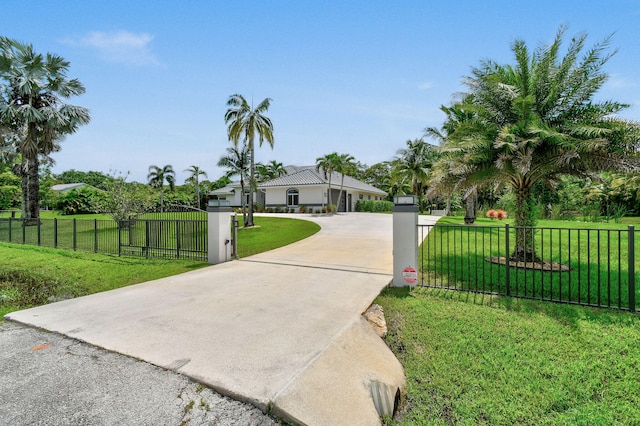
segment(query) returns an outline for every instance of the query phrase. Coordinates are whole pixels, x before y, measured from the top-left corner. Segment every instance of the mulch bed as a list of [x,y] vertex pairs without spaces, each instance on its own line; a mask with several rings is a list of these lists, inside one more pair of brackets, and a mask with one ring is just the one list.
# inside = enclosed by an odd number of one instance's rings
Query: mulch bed
[[[538,270],[550,272],[567,272],[571,270],[571,266],[557,262],[542,261],[538,262],[510,261],[508,263],[511,267],[522,269]],[[486,261],[497,264],[503,265],[507,265],[507,257],[490,257],[485,259]]]

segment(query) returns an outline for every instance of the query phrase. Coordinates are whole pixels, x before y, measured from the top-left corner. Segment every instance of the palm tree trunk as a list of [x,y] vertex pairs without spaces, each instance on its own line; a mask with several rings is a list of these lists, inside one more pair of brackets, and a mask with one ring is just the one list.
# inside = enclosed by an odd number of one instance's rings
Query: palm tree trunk
[[241,174],[240,180],[241,188],[241,194],[240,201],[243,217],[243,226],[246,226],[247,220],[247,215],[244,206],[245,188],[244,179]]
[[254,226],[253,215],[253,211],[254,207],[253,202],[255,170],[254,142],[252,137],[249,144],[250,156],[250,181],[249,186],[250,190],[249,199],[249,211],[247,221],[244,226]]
[[330,175],[329,174],[328,185],[328,201],[329,205],[327,206],[327,210],[328,212],[332,212],[333,210],[332,200],[331,187],[331,179],[332,171]]
[[200,196],[200,192],[198,175],[196,174],[195,180],[196,188],[196,196],[197,208],[200,209],[201,209]]
[[474,224],[476,217],[476,210],[475,212],[476,204],[477,190],[473,189],[469,194],[466,199],[465,208],[466,206],[465,212],[465,216],[464,220],[465,224]]
[[531,188],[525,185],[516,186],[515,214],[516,228],[516,246],[515,250],[511,255],[510,260],[514,261],[535,262],[540,262],[541,260],[536,254],[534,237],[535,229],[533,228],[535,224],[535,220],[533,216],[533,202],[531,194]]
[[27,195],[26,214],[25,218],[28,225],[37,224],[39,217],[39,177],[38,175],[39,163],[37,155],[33,158],[29,158],[27,161]]

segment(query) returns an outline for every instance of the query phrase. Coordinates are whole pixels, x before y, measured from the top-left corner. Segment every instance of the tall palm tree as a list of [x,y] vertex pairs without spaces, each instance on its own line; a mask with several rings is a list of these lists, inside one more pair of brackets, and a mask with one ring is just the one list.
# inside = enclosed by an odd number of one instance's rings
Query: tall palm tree
[[354,171],[356,167],[355,163],[355,159],[351,154],[346,153],[344,154],[338,154],[336,171],[341,174],[341,184],[338,198],[337,203],[338,209],[341,204],[341,200],[343,191],[344,183],[344,175]]
[[244,208],[245,186],[245,180],[249,172],[250,163],[248,149],[247,145],[243,143],[241,147],[235,145],[227,148],[227,154],[219,159],[217,166],[227,169],[225,176],[229,178],[233,176],[239,176],[241,187],[241,197],[243,209],[243,218],[245,225],[247,222],[246,212]]
[[325,155],[316,159],[316,171],[321,171],[324,173],[324,177],[328,180],[328,211],[332,212],[333,210],[332,196],[331,191],[332,191],[331,186],[333,172],[337,170],[339,163],[339,156],[336,151]]
[[148,170],[149,172],[147,176],[149,185],[154,188],[159,189],[160,195],[160,210],[164,211],[164,188],[163,190],[165,179],[167,182],[172,193],[175,188],[175,173],[171,165],[166,165],[161,168],[155,165],[151,165]]
[[405,180],[410,182],[411,189],[414,194],[418,196],[420,208],[422,209],[425,190],[429,175],[429,171],[436,158],[437,154],[433,146],[421,139],[415,139],[406,141],[407,148],[398,150],[395,164],[395,179]]
[[241,140],[246,143],[250,154],[250,178],[249,183],[250,187],[249,214],[244,226],[253,226],[253,212],[254,208],[253,197],[255,190],[255,146],[254,141],[257,136],[260,148],[266,139],[272,149],[274,145],[273,125],[270,119],[264,114],[268,111],[272,99],[266,98],[262,101],[254,108],[248,104],[246,100],[242,95],[234,94],[228,99],[227,104],[228,108],[225,114],[225,123],[227,124],[228,136],[231,141],[237,146]]
[[0,37],[0,78],[4,83],[0,88],[0,122],[11,130],[18,139],[19,150],[22,155],[22,163],[19,170],[23,183],[23,218],[30,223],[39,219],[39,172],[40,157],[46,157],[59,148],[59,142],[68,134],[76,132],[79,127],[90,122],[88,109],[64,103],[65,99],[85,93],[85,88],[79,80],[66,77],[71,64],[58,55],[48,53],[44,55],[35,52],[32,45],[20,43],[5,37]]
[[163,189],[165,180],[169,186],[171,192],[173,192],[175,188],[175,173],[171,165],[166,165],[161,168],[155,165],[149,166],[147,178],[149,185],[154,188],[159,189],[162,193]]
[[199,177],[201,176],[208,177],[206,172],[199,167],[194,165],[184,170],[190,173],[188,180],[194,183],[195,187],[196,195],[196,199],[198,208],[201,208],[200,197],[200,184]]
[[501,65],[491,61],[482,62],[465,80],[471,105],[478,118],[472,125],[461,124],[448,138],[461,141],[463,151],[474,153],[476,161],[468,175],[470,180],[501,182],[511,186],[515,194],[515,222],[519,229],[516,233],[516,248],[510,257],[514,260],[537,261],[532,231],[529,227],[534,225],[532,189],[540,183],[553,187],[562,176],[571,175],[586,178],[599,171],[638,169],[637,157],[628,154],[638,141],[638,125],[618,118],[616,114],[628,105],[612,101],[593,101],[594,95],[608,79],[602,68],[613,53],[608,52],[610,38],[585,51],[586,34],[572,38],[563,57],[560,52],[566,28],[560,27],[552,44],[540,45],[532,54],[522,40],[516,40],[511,47],[516,61],[514,65]]

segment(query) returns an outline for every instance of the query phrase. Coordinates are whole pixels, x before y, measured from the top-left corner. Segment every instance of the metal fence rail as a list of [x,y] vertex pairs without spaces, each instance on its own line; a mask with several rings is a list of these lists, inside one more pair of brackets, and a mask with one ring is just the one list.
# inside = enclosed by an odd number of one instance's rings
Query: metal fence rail
[[5,242],[98,253],[137,256],[152,258],[166,258],[207,260],[207,220],[164,219],[120,221],[106,220],[50,219],[40,219],[36,225],[29,226],[21,218],[0,217],[0,241]]
[[[422,267],[419,284],[423,286],[443,288],[584,305],[613,308],[636,311],[636,268],[640,267],[635,255],[635,245],[640,236],[633,226],[623,229],[557,228],[524,228],[504,226],[437,225],[418,225],[422,243],[419,253],[419,263]],[[529,236],[536,248],[536,254],[543,262],[515,262],[509,259],[515,246],[516,232]]]

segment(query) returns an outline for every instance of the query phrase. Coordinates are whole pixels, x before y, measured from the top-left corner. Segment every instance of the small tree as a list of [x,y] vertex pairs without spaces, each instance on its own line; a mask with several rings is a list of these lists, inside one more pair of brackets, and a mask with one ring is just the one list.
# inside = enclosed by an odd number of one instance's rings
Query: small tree
[[104,194],[103,198],[97,203],[97,208],[99,212],[110,215],[113,219],[119,223],[119,227],[128,227],[130,220],[134,219],[139,215],[149,211],[153,203],[148,189],[145,185],[134,182],[132,183],[126,182],[128,175],[115,177],[107,183],[107,190]]

